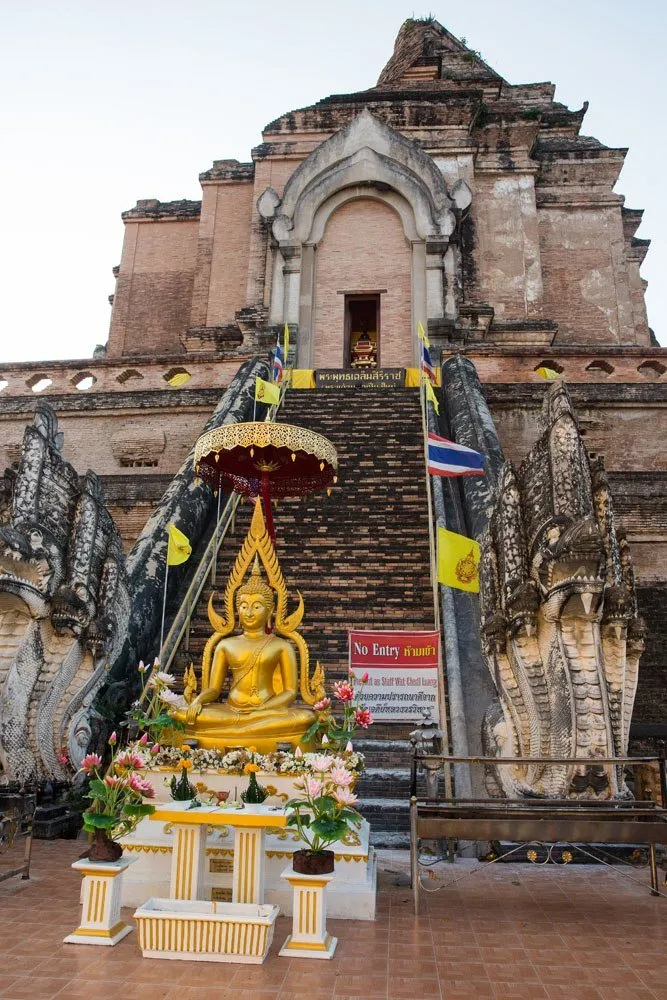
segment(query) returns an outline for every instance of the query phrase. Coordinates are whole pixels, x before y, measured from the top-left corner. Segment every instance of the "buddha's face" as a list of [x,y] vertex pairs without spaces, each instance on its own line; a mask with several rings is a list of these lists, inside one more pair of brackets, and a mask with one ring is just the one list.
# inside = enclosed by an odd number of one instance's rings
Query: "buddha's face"
[[273,609],[272,603],[262,594],[241,592],[237,602],[237,609],[240,623],[242,628],[254,631],[261,630],[265,628]]

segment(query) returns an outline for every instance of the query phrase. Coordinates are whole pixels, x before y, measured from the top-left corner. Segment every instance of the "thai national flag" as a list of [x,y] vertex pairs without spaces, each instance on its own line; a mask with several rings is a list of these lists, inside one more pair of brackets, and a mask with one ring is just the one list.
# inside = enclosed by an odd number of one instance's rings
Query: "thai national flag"
[[474,450],[429,432],[428,437],[428,472],[432,475],[436,475],[448,477],[470,475],[484,475],[484,456]]
[[272,378],[275,383],[280,383],[283,378],[283,358],[279,335],[274,355]]
[[429,379],[432,383],[436,383],[436,374],[431,361],[429,351],[424,341],[421,342],[421,361],[420,366],[421,370]]

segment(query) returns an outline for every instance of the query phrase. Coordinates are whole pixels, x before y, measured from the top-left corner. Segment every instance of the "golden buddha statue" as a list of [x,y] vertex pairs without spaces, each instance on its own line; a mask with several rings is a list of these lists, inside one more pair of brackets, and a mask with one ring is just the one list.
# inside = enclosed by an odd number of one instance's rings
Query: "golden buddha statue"
[[[275,750],[278,742],[288,742],[296,746],[315,720],[315,713],[306,705],[313,705],[324,693],[323,673],[319,665],[310,679],[307,644],[296,630],[303,616],[303,601],[299,594],[299,605],[291,616],[286,616],[287,592],[274,549],[265,526],[260,502],[257,500],[250,530],[237,559],[225,591],[225,616],[221,617],[213,610],[213,596],[209,602],[209,619],[215,631],[208,641],[203,654],[201,691],[198,695],[191,671],[186,678],[187,708],[173,710],[173,715],[186,725],[185,737],[196,738],[202,748],[224,750],[234,747],[254,745],[260,753]],[[228,674],[231,678],[227,701],[220,700]],[[243,634],[232,634],[235,622],[234,609]],[[306,706],[294,705],[299,689]],[[262,577],[261,563],[269,581]],[[252,562],[252,572],[244,577]]]
[[352,354],[351,363],[352,367],[358,368],[375,367],[377,363],[377,356],[375,338],[375,334],[370,334],[365,330],[356,334],[352,333]]

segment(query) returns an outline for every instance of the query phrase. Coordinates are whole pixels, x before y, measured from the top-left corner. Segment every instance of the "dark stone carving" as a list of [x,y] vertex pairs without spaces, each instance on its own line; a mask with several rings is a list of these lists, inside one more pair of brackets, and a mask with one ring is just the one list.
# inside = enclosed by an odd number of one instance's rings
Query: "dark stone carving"
[[98,479],[91,471],[81,478],[60,453],[63,441],[53,409],[40,401],[32,423],[25,430],[21,459],[15,477],[5,472],[5,482],[13,482],[0,527],[0,780],[65,780],[71,772],[59,759],[65,751],[76,768],[81,763],[91,736],[90,720],[92,699],[103,681],[106,665],[116,657],[129,615],[129,596],[124,557],[119,534],[105,506]]
[[550,385],[542,409],[542,434],[517,472],[509,461],[503,467],[489,526],[482,539],[482,560],[480,568],[483,648],[500,700],[488,710],[483,732],[487,753],[504,756],[590,756],[592,764],[579,767],[540,764],[492,769],[488,784],[492,795],[613,798],[627,794],[621,768],[593,763],[595,758],[627,755],[630,719],[637,685],[639,657],[643,649],[643,623],[638,616],[632,562],[627,541],[616,529],[607,478],[601,461],[590,464],[564,382]]

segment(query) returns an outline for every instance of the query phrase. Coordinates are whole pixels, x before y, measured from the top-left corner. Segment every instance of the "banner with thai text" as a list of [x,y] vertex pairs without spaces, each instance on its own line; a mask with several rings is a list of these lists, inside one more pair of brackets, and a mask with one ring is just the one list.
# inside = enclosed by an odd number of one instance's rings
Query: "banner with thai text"
[[438,650],[439,636],[436,631],[349,631],[349,669],[359,686],[364,675],[368,675],[361,698],[364,707],[369,708],[376,722],[397,721],[438,721],[438,677],[439,661]]

